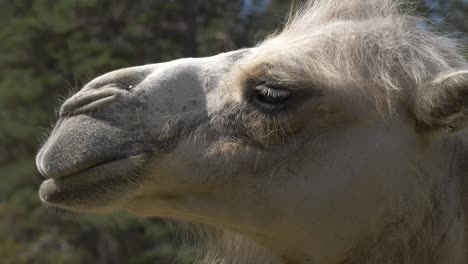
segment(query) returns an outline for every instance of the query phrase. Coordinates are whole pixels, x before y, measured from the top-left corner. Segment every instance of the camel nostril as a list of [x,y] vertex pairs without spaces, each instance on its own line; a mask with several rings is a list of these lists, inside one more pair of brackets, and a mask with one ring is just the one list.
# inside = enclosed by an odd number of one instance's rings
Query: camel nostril
[[104,108],[109,105],[123,93],[123,91],[119,89],[115,88],[108,88],[104,90],[94,91],[85,94],[70,98],[67,102],[64,103],[60,110],[60,116],[71,116],[85,113],[90,112],[94,112]]

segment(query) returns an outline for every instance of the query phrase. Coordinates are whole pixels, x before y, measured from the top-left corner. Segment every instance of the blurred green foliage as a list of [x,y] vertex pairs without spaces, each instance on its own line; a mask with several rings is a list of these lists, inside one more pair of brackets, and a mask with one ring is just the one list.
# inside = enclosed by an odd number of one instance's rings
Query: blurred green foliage
[[[179,248],[173,243],[174,232],[160,219],[138,219],[121,212],[106,216],[56,214],[43,207],[37,197],[37,190],[41,180],[34,164],[34,155],[51,126],[61,99],[77,90],[92,78],[111,70],[125,67],[170,60],[185,56],[204,56],[252,45],[266,36],[283,21],[290,4],[288,0],[272,0],[267,8],[258,13],[243,9],[243,1],[215,0],[144,0],[140,1],[82,0],[18,0],[12,1],[0,0],[0,221],[0,263],[191,263],[189,248],[178,257]],[[420,5],[427,14],[443,16],[461,33],[467,30],[464,20],[468,15],[466,4],[460,7],[458,1],[451,6],[448,1],[427,11],[426,5]],[[259,4],[266,1],[252,1]]]

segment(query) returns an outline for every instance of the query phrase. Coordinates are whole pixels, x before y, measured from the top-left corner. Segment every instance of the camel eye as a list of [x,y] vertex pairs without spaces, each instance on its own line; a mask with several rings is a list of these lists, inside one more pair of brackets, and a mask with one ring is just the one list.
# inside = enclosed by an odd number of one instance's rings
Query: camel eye
[[285,87],[279,85],[266,82],[264,82],[254,87],[254,92],[253,99],[254,103],[258,105],[266,110],[270,111],[276,108],[284,106],[289,100],[291,96],[291,92]]

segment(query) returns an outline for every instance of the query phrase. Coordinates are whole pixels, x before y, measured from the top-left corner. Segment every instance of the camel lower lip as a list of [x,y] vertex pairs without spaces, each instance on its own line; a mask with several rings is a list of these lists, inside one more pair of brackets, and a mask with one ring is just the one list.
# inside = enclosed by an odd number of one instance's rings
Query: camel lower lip
[[69,201],[76,201],[88,199],[98,196],[118,188],[123,185],[131,184],[132,180],[132,176],[137,169],[141,166],[143,158],[139,156],[135,156],[98,165],[68,176],[59,178],[51,178],[44,181],[39,188],[39,196],[42,201],[49,204],[59,204]]

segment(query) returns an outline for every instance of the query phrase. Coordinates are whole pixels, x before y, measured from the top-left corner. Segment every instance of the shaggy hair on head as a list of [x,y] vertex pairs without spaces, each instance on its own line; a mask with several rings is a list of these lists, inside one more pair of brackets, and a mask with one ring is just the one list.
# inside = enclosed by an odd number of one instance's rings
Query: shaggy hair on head
[[[403,5],[401,0],[317,0],[308,1],[291,13],[283,30],[273,35],[259,44],[258,55],[253,58],[251,66],[268,64],[273,66],[272,73],[285,82],[304,84],[314,84],[335,89],[347,89],[353,92],[362,91],[366,97],[372,99],[380,113],[393,115],[396,98],[401,97],[417,100],[418,89],[424,89],[424,83],[440,73],[467,66],[464,61],[454,40],[433,33],[425,19],[411,15],[413,11]],[[414,105],[412,100],[407,105]],[[247,68],[246,72],[253,72]]]

